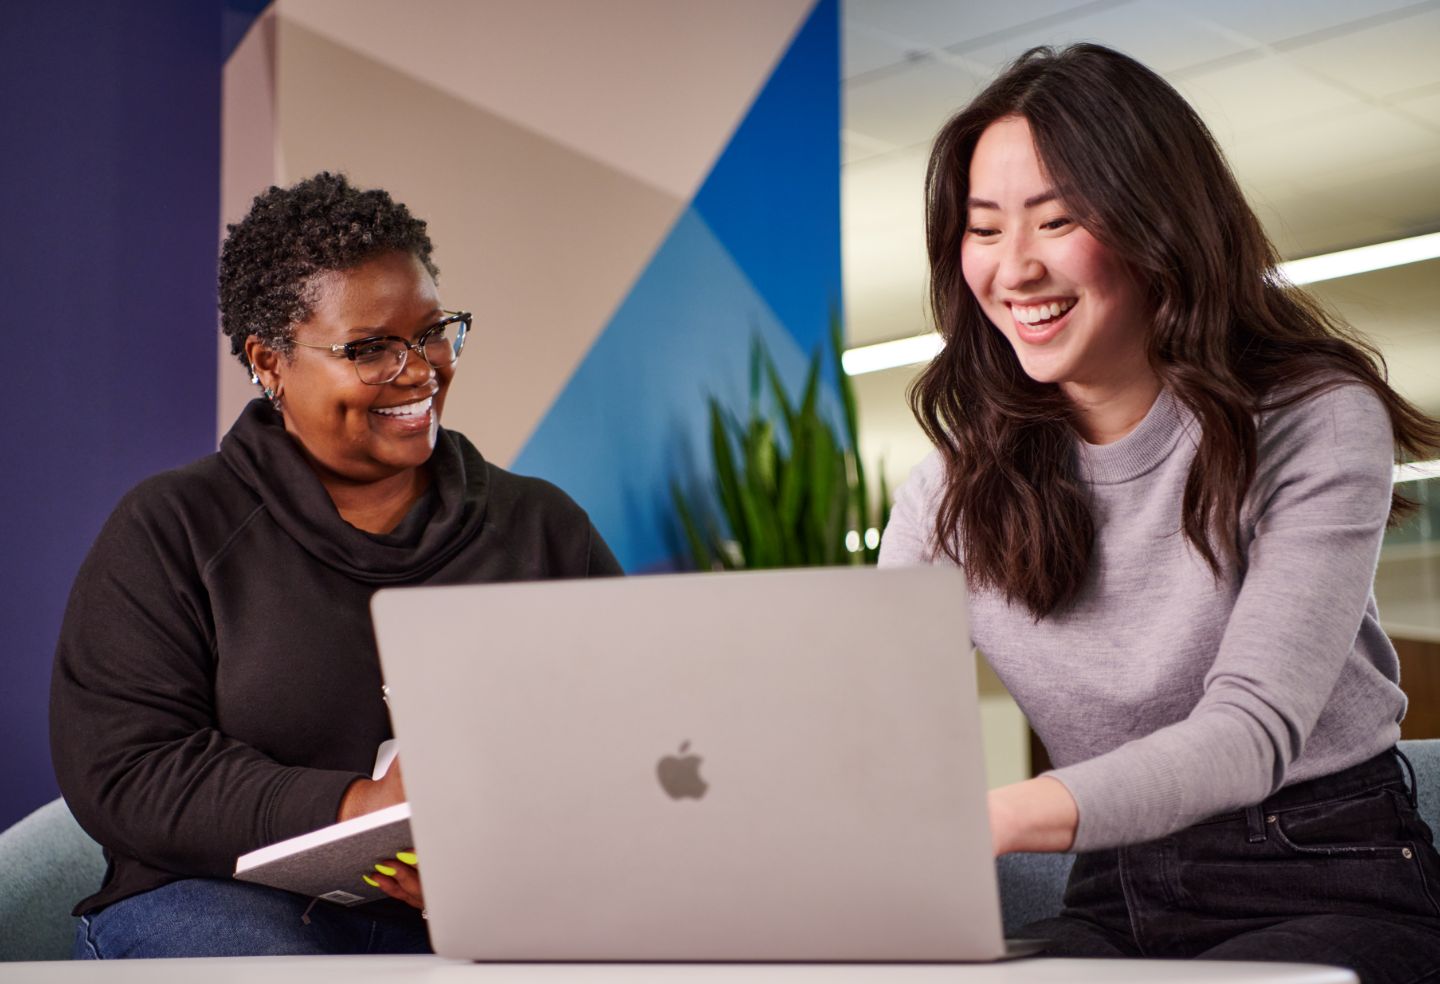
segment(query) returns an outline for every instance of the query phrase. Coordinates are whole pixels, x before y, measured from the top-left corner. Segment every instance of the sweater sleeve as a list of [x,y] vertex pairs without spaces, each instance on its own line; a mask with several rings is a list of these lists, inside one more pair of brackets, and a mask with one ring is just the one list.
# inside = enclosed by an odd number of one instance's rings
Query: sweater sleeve
[[58,644],[51,690],[51,740],[53,760],[60,788],[81,826],[110,851],[174,874],[228,877],[236,857],[258,847],[334,822],[341,797],[355,773],[285,766],[247,744],[229,738],[218,728],[214,680],[215,653],[208,605],[196,558],[178,519],[143,486],[123,501],[100,535],[74,582]]
[[1274,413],[1262,423],[1259,469],[1248,497],[1241,529],[1254,527],[1247,546],[1242,535],[1244,565],[1239,592],[1198,703],[1186,718],[1095,758],[1048,773],[1068,787],[1080,809],[1074,850],[1084,851],[1157,838],[1220,812],[1256,803],[1283,784],[1289,765],[1300,755],[1353,649],[1371,592],[1392,489],[1393,438],[1386,409],[1375,395],[1360,385],[1345,385]]

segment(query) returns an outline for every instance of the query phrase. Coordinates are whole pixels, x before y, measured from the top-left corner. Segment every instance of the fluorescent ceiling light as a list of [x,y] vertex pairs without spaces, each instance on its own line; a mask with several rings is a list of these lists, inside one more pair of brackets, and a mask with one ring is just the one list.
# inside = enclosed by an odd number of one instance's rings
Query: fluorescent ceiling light
[[921,335],[850,349],[842,354],[842,364],[846,374],[852,376],[896,367],[929,362],[943,348],[943,342],[937,332],[929,332]]
[[1440,257],[1440,232],[1286,262],[1279,265],[1278,272],[1293,285],[1303,285],[1422,261]]
[[[1288,282],[1298,286],[1431,259],[1440,258],[1440,232],[1281,263],[1277,270]],[[927,362],[939,352],[944,345],[937,333],[929,332],[921,335],[850,349],[842,354],[842,364],[847,375],[856,375]]]
[[1393,482],[1397,484],[1434,478],[1440,478],[1440,460],[1406,463],[1395,465]]

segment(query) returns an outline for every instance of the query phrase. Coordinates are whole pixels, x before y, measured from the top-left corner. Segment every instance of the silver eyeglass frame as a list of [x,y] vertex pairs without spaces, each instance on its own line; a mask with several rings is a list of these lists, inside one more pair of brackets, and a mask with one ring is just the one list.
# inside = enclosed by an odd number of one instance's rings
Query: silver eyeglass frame
[[[401,375],[408,364],[409,355],[413,351],[432,369],[448,368],[457,364],[471,328],[473,316],[470,312],[441,310],[446,317],[425,329],[414,342],[399,336],[370,336],[343,343],[337,343],[329,345],[303,342],[292,338],[291,342],[299,347],[328,351],[335,355],[348,359],[353,365],[360,381],[368,385],[387,385]],[[383,380],[374,383],[360,376],[360,365],[357,360],[359,347],[380,342],[398,341],[404,348],[404,354],[398,362],[394,374]],[[455,355],[451,362],[438,366],[431,362],[423,349],[429,337],[453,324],[460,324],[455,346]]]

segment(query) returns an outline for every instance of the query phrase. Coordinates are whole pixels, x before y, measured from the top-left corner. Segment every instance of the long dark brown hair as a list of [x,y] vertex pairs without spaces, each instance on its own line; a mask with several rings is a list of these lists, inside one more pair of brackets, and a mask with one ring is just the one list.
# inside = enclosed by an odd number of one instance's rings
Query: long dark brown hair
[[[1095,44],[1078,44],[1059,51],[1041,47],[1027,52],[944,126],[935,143],[926,176],[927,247],[931,269],[930,304],[945,346],[909,392],[912,409],[945,461],[945,488],[933,529],[936,547],[965,568],[971,587],[997,589],[1039,618],[1063,608],[1080,592],[1089,569],[1096,526],[1074,453],[1075,408],[1057,385],[1037,383],[1026,375],[1008,341],[989,321],[965,283],[961,263],[971,157],[981,133],[997,120],[1019,116],[1028,121],[1042,166],[1076,221],[1135,270],[1152,312],[1147,358],[1160,380],[1198,420],[1202,432],[1182,500],[1183,534],[1218,576],[1224,564],[1239,562],[1236,532],[1242,503],[1256,471],[1258,414],[1294,403],[1350,379],[1367,385],[1387,407],[1398,448],[1417,458],[1440,443],[1440,426],[1389,388],[1381,355],[1304,293],[1277,278],[1278,256],[1246,201],[1208,129],[1181,96],[1159,76],[1127,56]],[[1409,503],[1397,495],[1392,502],[1392,522]]]

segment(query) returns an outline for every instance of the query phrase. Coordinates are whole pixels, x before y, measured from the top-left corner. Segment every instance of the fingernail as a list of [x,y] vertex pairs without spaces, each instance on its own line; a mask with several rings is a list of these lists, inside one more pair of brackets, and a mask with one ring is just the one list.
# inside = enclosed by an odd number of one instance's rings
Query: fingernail
[[416,854],[412,852],[402,852],[396,852],[396,858],[403,863],[412,866],[416,866],[419,862]]
[[362,880],[368,885],[372,887],[379,888],[379,883],[367,875],[362,875]]
[[392,877],[396,875],[397,873],[396,869],[382,864],[375,864],[373,869],[384,875]]

